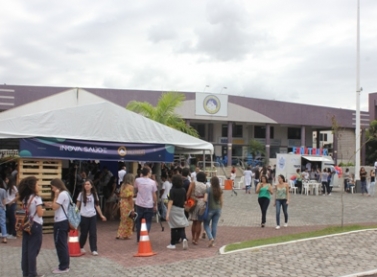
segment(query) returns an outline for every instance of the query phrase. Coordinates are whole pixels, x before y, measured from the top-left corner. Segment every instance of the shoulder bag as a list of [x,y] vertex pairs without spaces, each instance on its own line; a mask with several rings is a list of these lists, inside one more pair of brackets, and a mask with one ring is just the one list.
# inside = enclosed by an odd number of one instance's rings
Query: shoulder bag
[[68,212],[65,211],[63,203],[61,206],[68,220],[70,228],[75,230],[79,227],[81,220],[81,216],[80,211],[77,207],[75,203],[73,203],[72,199],[69,194],[68,192],[67,192],[70,202],[68,206]]

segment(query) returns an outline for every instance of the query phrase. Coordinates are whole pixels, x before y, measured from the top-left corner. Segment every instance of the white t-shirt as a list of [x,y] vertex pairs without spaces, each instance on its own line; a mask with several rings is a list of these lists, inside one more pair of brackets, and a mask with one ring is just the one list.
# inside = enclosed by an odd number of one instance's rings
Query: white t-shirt
[[172,187],[172,183],[168,182],[170,181],[165,181],[162,186],[162,189],[164,189],[164,192],[162,196],[161,195],[161,199],[167,199],[171,188]]
[[[80,201],[80,212],[81,216],[87,217],[91,217],[96,216],[95,202],[94,199],[93,194],[88,195],[87,198],[86,206],[85,203],[84,204],[82,194],[81,192],[78,196],[77,201]],[[97,201],[99,201],[98,199],[97,197]]]
[[193,182],[197,181],[196,176],[196,172],[195,171],[191,173],[191,182]]
[[[56,210],[55,211],[54,221],[56,222],[60,222],[68,219],[66,215],[68,212],[68,207],[70,203],[70,197],[68,192],[67,191],[63,191],[61,192],[60,192],[56,201],[56,203],[60,205],[60,207]],[[63,208],[64,206],[64,212],[63,210],[62,206]]]
[[126,170],[124,169],[122,169],[118,171],[118,185],[120,185],[123,181],[124,176],[126,175]]
[[33,221],[38,223],[42,225],[43,225],[43,218],[38,216],[36,213],[37,206],[43,205],[42,204],[42,200],[40,196],[36,196],[33,198],[34,194],[30,195],[28,200],[26,204],[25,202],[26,208],[32,198],[34,199],[31,201],[29,209],[29,214],[32,218],[33,216]]
[[11,192],[10,193],[7,189],[6,192],[7,193],[6,204],[7,204],[14,200],[18,191],[17,187],[14,186]]

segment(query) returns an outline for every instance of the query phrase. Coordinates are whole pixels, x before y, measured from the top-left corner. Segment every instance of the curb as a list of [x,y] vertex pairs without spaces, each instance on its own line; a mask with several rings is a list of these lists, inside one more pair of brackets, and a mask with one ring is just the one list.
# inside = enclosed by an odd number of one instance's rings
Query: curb
[[369,275],[377,273],[377,269],[374,270],[362,272],[357,273],[348,275],[340,276],[341,277],[363,277],[361,276]]
[[[277,246],[289,244],[314,240],[319,239],[332,237],[362,232],[367,231],[377,231],[377,227],[373,229],[366,229],[360,230],[341,233],[335,234],[316,237],[304,239],[294,240],[286,242],[279,243],[273,244],[268,244],[260,246],[251,247],[242,249],[225,252],[225,249],[227,245],[222,246],[219,250],[219,254],[224,255],[236,253],[245,251],[262,249],[264,248]],[[360,275],[346,275],[348,276],[343,276],[346,277],[356,277]]]

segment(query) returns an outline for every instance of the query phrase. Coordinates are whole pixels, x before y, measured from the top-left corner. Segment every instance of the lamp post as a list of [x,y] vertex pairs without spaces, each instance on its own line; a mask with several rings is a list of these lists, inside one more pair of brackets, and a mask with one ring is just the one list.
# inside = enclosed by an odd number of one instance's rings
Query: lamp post
[[220,94],[221,94],[224,89],[227,89],[227,87],[223,87],[220,91],[219,95]]
[[359,179],[357,178],[360,168],[360,134],[361,136],[360,127],[360,94],[361,90],[360,83],[360,0],[358,0],[357,3],[357,39],[356,52],[357,50],[356,57],[356,117],[355,119],[356,123],[355,136],[356,140],[355,151],[355,179]]

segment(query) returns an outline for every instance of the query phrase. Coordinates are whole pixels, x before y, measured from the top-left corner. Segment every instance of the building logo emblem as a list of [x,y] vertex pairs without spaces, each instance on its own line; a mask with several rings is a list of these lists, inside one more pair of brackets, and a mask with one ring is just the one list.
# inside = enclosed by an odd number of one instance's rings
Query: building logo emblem
[[203,102],[203,107],[206,112],[210,114],[215,114],[220,110],[221,106],[220,100],[216,96],[210,95],[205,98]]
[[118,152],[119,156],[126,156],[127,153],[126,148],[127,147],[121,146],[118,148]]

